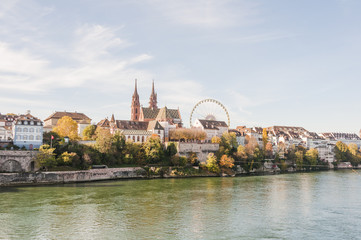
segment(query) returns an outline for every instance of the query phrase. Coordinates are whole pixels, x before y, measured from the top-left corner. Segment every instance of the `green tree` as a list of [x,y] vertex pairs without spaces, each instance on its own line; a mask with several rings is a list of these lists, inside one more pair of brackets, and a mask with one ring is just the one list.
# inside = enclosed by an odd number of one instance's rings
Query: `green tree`
[[220,156],[224,155],[231,156],[235,153],[237,152],[238,142],[237,144],[236,134],[232,132],[233,133],[224,132],[222,135],[219,150]]
[[[56,132],[52,131],[48,132],[44,132],[43,135],[43,144],[51,146],[49,145],[53,144],[51,145],[56,148],[59,144],[60,137]],[[54,139],[51,139],[51,137],[52,135]]]
[[159,137],[151,137],[144,143],[143,147],[145,155],[146,162],[152,164],[161,162],[164,158],[164,149]]
[[208,171],[216,173],[219,173],[220,172],[220,168],[217,162],[217,158],[216,157],[213,153],[209,153],[207,157],[206,164],[206,168],[207,166]]
[[87,125],[89,126],[85,127],[82,133],[83,135],[83,139],[86,140],[94,140],[96,137],[96,128],[98,128],[94,125]]
[[72,118],[68,116],[65,116],[58,120],[56,127],[52,130],[55,132],[61,137],[68,137],[72,140],[74,140],[78,139],[78,126],[77,122],[72,119]]
[[169,143],[166,149],[166,154],[168,158],[169,159],[170,159],[175,155],[176,155],[178,151],[176,145],[172,142],[170,143]]
[[212,143],[216,143],[220,144],[221,142],[221,138],[220,138],[217,136],[213,136],[211,140]]
[[306,153],[305,158],[306,156],[307,163],[309,168],[314,168],[316,166],[319,159],[319,154],[317,149],[313,148],[309,149]]
[[335,150],[334,148],[335,154],[335,158],[337,162],[345,162],[350,160],[350,155],[349,150],[347,145],[341,141],[338,141],[335,146]]
[[39,152],[37,155],[35,159],[35,163],[38,168],[43,168],[43,167],[47,169],[53,167],[57,165],[54,152],[55,148],[50,148],[50,146],[48,145],[43,145],[39,147]]
[[350,143],[348,146],[349,151],[351,156],[350,157],[350,161],[352,165],[356,167],[357,166],[358,166],[361,161],[361,155],[357,145],[354,143]]
[[75,152],[70,152],[69,154],[66,150],[66,152],[64,152],[59,156],[57,160],[59,166],[60,165],[70,165],[72,164],[74,159],[78,159],[79,158]]
[[104,129],[100,128],[96,130],[96,146],[98,150],[102,153],[109,153],[111,149],[113,141],[112,136],[109,130],[108,129]]
[[301,150],[297,150],[295,154],[296,158],[296,161],[297,169],[302,169],[303,167],[304,152]]

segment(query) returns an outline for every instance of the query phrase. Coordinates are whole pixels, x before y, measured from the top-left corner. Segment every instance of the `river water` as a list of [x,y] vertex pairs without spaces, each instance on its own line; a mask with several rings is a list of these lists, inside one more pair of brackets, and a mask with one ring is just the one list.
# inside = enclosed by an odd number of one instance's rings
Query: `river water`
[[249,177],[169,179],[117,181],[49,186],[6,188],[0,188],[0,239],[357,239],[361,238],[361,171],[346,170],[322,172]]

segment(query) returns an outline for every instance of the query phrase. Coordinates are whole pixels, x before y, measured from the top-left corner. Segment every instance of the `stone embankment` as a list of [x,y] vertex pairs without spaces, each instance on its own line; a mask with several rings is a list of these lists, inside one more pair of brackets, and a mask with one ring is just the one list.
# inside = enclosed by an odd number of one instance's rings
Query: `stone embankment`
[[121,179],[140,178],[144,178],[146,175],[144,168],[132,167],[134,168],[115,168],[95,169],[80,171],[72,171],[50,172],[38,172],[30,173],[26,172],[20,173],[0,173],[0,186],[27,185],[54,184],[84,182],[104,180]]

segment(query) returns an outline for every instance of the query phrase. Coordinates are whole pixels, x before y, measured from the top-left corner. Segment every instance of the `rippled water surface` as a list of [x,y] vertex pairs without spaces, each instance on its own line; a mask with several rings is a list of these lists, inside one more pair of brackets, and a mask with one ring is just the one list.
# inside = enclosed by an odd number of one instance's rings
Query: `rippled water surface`
[[0,188],[0,239],[360,239],[361,233],[361,171],[331,171],[326,172],[250,177],[170,179],[118,181],[36,187]]

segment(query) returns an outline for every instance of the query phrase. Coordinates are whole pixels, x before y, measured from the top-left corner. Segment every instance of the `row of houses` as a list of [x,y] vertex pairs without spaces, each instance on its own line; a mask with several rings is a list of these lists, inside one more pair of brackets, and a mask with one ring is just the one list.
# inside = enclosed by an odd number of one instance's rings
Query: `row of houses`
[[[334,155],[334,149],[335,145],[339,140],[346,144],[355,143],[360,149],[361,145],[361,139],[356,133],[344,133],[332,132],[318,133],[309,131],[302,127],[286,126],[272,126],[266,128],[268,140],[272,145],[274,153],[278,153],[283,158],[286,149],[293,145],[296,146],[302,146],[308,149],[314,148],[318,150],[320,159],[324,161],[332,162],[335,160]],[[237,128],[229,131],[236,133],[238,143],[245,146],[246,140],[246,136],[252,137],[256,139],[258,144],[263,147],[262,137],[264,128],[258,127],[247,128],[246,126],[238,126]]]

